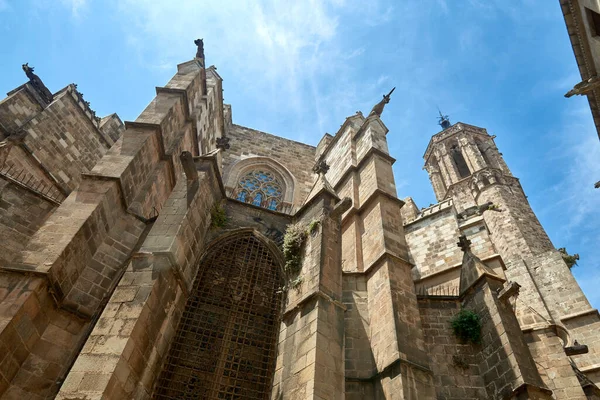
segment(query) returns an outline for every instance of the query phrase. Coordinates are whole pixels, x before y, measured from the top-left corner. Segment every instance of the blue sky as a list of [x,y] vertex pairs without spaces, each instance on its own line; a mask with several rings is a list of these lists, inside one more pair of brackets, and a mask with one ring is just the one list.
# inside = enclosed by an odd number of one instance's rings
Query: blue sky
[[74,81],[100,116],[116,112],[125,120],[134,120],[156,93],[153,87],[165,84],[176,70],[176,64],[191,59],[195,53],[193,38],[204,37],[207,63],[216,65],[224,81],[224,100],[233,105],[233,122],[315,145],[325,132],[335,133],[346,116],[367,111],[392,87],[398,87],[384,113],[391,155],[396,158],[395,171],[399,197],[412,196],[421,208],[435,201],[421,158],[430,137],[439,130],[436,122],[437,106],[455,122],[460,121],[489,129],[515,176],[519,177],[533,207],[555,245],[581,254],[579,265],[572,270],[595,308],[600,306],[600,256],[600,190],[593,189],[593,183],[600,179],[600,145],[585,98],[564,99],[563,94],[580,80],[558,0],[425,0],[403,1],[369,0],[292,1],[110,0],[0,0],[0,92],[6,92],[26,81],[20,65],[28,61],[53,92]]

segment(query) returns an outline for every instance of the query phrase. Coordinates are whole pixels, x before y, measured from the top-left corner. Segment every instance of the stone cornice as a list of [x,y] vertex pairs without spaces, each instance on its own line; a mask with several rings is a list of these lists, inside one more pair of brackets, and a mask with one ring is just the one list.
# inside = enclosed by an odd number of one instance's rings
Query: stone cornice
[[411,268],[415,266],[409,261],[392,253],[385,249],[375,260],[365,267],[363,271],[342,271],[342,275],[368,275],[375,271],[386,261],[390,259],[399,262],[408,266]]
[[[455,271],[460,269],[462,265],[462,261],[446,268],[432,273],[419,278],[414,280],[414,284],[419,284],[424,282]],[[499,260],[504,270],[504,264],[499,254],[493,254],[485,258],[482,258],[481,261],[486,263],[495,260]]]
[[317,300],[320,298],[325,300],[344,311],[348,308],[340,301],[334,299],[320,290],[319,288],[303,297],[292,305],[287,307],[283,314],[283,319],[285,319],[296,312],[300,309],[305,305],[313,300]]
[[386,192],[378,188],[373,191],[365,201],[358,207],[352,207],[348,213],[343,217],[342,222],[342,226],[344,226],[345,222],[355,214],[360,214],[368,208],[372,202],[374,202],[378,197],[382,196],[398,204],[400,208],[405,204],[403,200],[399,199],[391,194]]
[[594,315],[598,316],[598,310],[593,308],[590,308],[590,309],[579,312],[566,315],[560,317],[561,322],[563,322],[581,317],[589,315]]
[[366,378],[352,377],[347,377],[344,379],[348,382],[372,382],[379,378],[388,371],[395,366],[399,364],[406,364],[416,368],[422,371],[433,374],[433,371],[428,367],[408,360],[400,357],[395,360],[391,362],[371,376]]
[[379,149],[373,147],[368,150],[360,161],[355,165],[351,165],[342,175],[335,184],[332,185],[337,192],[341,186],[346,182],[353,172],[358,172],[371,157],[376,155],[383,159],[388,161],[392,165],[395,163],[396,159],[390,156],[390,155]]
[[416,218],[410,221],[408,221],[403,225],[406,227],[412,224],[426,219],[434,215],[436,215],[447,210],[452,210],[453,203],[453,199],[449,198],[442,201],[429,207],[423,209],[419,211],[419,213]]

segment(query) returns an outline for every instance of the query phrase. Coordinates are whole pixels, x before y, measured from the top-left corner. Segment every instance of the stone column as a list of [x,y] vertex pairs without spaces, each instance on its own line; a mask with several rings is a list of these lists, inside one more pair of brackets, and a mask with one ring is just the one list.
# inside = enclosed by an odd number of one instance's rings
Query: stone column
[[434,192],[437,201],[439,202],[443,200],[447,190],[440,169],[438,165],[433,163],[429,163],[425,168],[427,170]]
[[445,171],[445,175],[446,185],[448,187],[461,179],[458,173],[457,168],[453,161],[451,156],[448,152],[447,148],[446,143],[442,142],[435,145],[436,147],[434,153],[442,171]]
[[471,136],[459,135],[458,142],[463,154],[466,161],[472,173],[473,173],[487,167],[489,167],[484,160],[479,149]]

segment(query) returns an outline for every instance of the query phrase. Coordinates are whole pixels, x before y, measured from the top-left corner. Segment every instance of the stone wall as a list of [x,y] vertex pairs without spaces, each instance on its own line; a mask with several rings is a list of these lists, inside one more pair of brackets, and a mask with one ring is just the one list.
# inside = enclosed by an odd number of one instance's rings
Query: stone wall
[[453,206],[453,200],[448,200],[421,210],[413,220],[405,224],[406,239],[409,247],[410,261],[414,263],[412,274],[419,293],[439,294],[443,293],[457,295],[458,281],[460,273],[460,265],[462,261],[462,253],[457,244],[457,238],[463,234],[472,242],[472,252],[482,259],[486,260],[499,275],[503,276],[503,265],[497,254],[482,217],[478,215],[472,215],[465,219],[459,218]]
[[27,133],[24,139],[24,143],[32,152],[35,157],[58,182],[65,191],[69,192],[76,188],[80,181],[80,174],[91,170],[96,163],[106,152],[114,142],[110,137],[104,135],[82,111],[79,103],[78,93],[70,86],[55,96],[55,100],[45,109],[28,121],[27,125],[22,127]]
[[33,278],[14,273],[0,273],[0,328],[0,345],[1,349],[0,374],[0,392],[3,398],[23,398],[40,400],[53,396],[56,392],[70,366],[73,355],[74,345],[80,341],[87,325],[86,321],[57,308],[42,278]]
[[0,254],[0,262],[4,265],[14,260],[26,246],[30,239],[52,212],[56,209],[57,205],[51,201],[26,190],[14,183],[0,177],[0,236],[3,242],[3,250]]
[[462,253],[456,244],[458,236],[460,236],[458,225],[453,208],[449,205],[435,213],[417,220],[405,226],[406,238],[410,251],[411,261],[417,266],[413,271],[414,279],[420,279],[432,274],[460,264],[462,260]]
[[[120,261],[118,257],[107,255],[116,249],[134,256],[131,263],[127,257],[109,280],[117,289],[104,291],[110,298],[87,342],[59,393],[58,398],[102,395],[109,398],[149,397],[174,333],[186,299],[197,272],[197,261],[204,248],[211,219],[210,210],[222,197],[217,155],[196,160],[197,179],[185,173],[179,156],[184,150],[194,154],[213,151],[216,138],[221,137],[223,128],[220,77],[213,71],[205,72],[197,60],[178,65],[178,73],[164,88],[157,88],[157,96],[134,123],[127,123],[124,135],[88,175],[91,182],[114,182],[119,190],[112,193],[120,195],[120,206],[113,209],[125,210],[125,227],[109,220],[110,231],[104,235],[106,248],[100,246],[93,257],[100,255],[101,261]],[[133,239],[142,247],[138,250],[112,237],[112,231]],[[145,237],[142,227],[155,218],[158,212],[158,218]],[[196,140],[198,132],[205,132],[202,149]],[[110,211],[103,205],[99,208],[110,219]],[[85,267],[77,282],[84,282]],[[91,215],[83,215],[87,225]],[[110,192],[103,192],[102,198],[106,199]]]
[[9,133],[13,133],[19,130],[34,116],[43,110],[43,105],[37,102],[36,98],[32,94],[33,89],[27,83],[10,92],[7,97],[0,102],[0,125]]
[[461,307],[458,299],[447,299],[430,297],[419,299],[419,307],[427,352],[431,360],[431,366],[438,400],[461,399],[482,399],[487,398],[484,381],[479,367],[478,356],[479,349],[477,345],[469,343],[463,344],[458,342],[451,329],[451,321],[456,315]]
[[315,148],[311,146],[248,128],[233,124],[226,134],[230,139],[230,149],[223,155],[223,173],[224,181],[228,182],[230,171],[237,162],[254,157],[266,157],[276,161],[289,171],[294,178],[297,186],[294,191],[296,195],[293,201],[295,209],[299,208],[304,202],[312,187],[315,176],[312,172],[312,167],[315,162]]
[[499,252],[508,261],[512,258],[524,258],[552,250],[553,246],[539,221],[533,212],[518,181],[511,179],[507,179],[507,185],[496,185],[490,186],[481,191],[477,200],[478,204],[489,202],[497,205],[505,211],[501,213],[489,212],[485,214],[486,223],[493,234],[494,243]]

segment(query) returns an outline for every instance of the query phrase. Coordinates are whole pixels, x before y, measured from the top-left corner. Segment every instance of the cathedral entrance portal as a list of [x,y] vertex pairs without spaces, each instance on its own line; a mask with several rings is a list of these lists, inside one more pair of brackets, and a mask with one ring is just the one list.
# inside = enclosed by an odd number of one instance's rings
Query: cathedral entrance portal
[[157,399],[269,399],[275,364],[277,339],[283,293],[279,290],[281,285],[281,269],[271,251],[265,244],[250,233],[224,239],[211,248],[201,262],[199,271],[153,395]]

